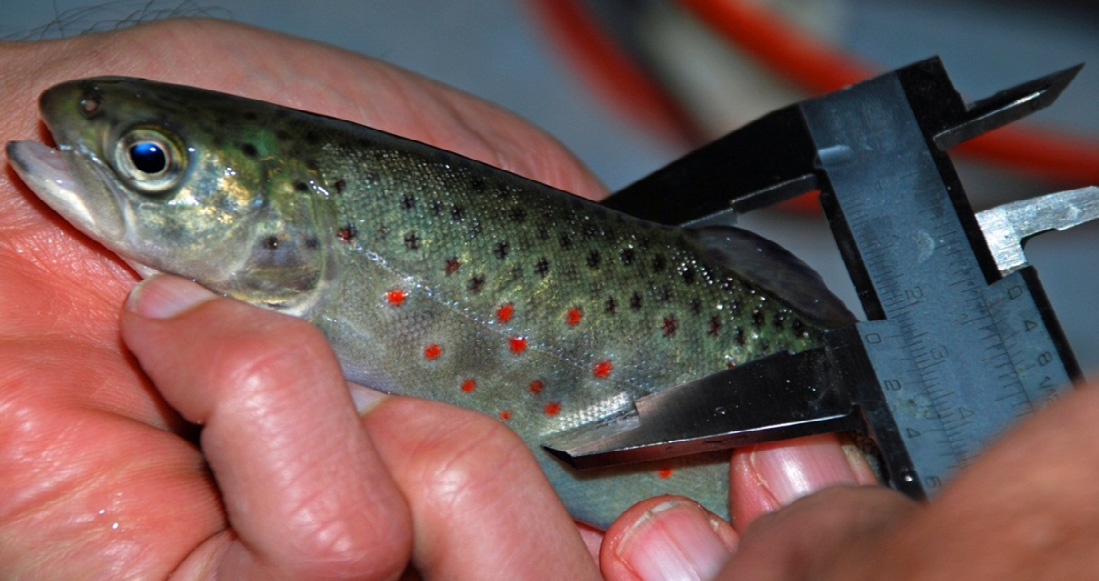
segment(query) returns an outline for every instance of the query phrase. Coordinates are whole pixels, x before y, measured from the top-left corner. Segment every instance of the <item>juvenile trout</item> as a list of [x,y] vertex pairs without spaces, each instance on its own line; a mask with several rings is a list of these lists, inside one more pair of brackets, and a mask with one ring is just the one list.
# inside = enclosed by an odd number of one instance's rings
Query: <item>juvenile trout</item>
[[100,78],[63,83],[42,94],[39,107],[59,149],[26,140],[7,144],[13,168],[39,196],[78,228],[120,256],[144,276],[163,271],[191,278],[221,294],[309,320],[326,333],[350,380],[386,391],[435,399],[484,412],[511,426],[530,446],[563,501],[576,518],[603,527],[636,501],[664,493],[688,495],[720,515],[727,515],[728,463],[724,454],[584,473],[573,472],[538,446],[553,435],[631,409],[634,399],[781,350],[801,350],[816,345],[822,330],[850,322],[851,315],[806,265],[772,243],[737,228],[682,229],[646,222],[496,168],[420,143],[343,121],[199,89],[124,78]]

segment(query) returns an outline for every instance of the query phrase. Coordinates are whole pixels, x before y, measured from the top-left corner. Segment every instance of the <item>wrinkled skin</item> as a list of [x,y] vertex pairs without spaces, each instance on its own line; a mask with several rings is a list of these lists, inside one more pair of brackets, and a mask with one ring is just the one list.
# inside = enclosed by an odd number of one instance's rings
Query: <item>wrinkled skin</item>
[[[97,578],[397,578],[411,565],[427,578],[608,579],[707,578],[722,570],[720,578],[879,578],[885,574],[947,578],[1079,577],[1096,569],[1094,547],[1099,540],[1099,491],[1093,486],[1099,461],[1099,392],[1086,389],[1014,432],[925,508],[880,488],[833,488],[762,519],[757,516],[831,483],[866,481],[830,438],[740,451],[733,457],[734,528],[680,499],[652,499],[632,508],[603,535],[572,523],[520,441],[490,418],[434,403],[355,392],[365,413],[358,415],[333,357],[318,332],[302,322],[208,295],[180,279],[156,278],[123,308],[136,275],[40,204],[6,166],[0,182],[0,489],[0,577],[44,579]],[[224,23],[173,22],[75,40],[0,46],[0,81],[7,103],[0,125],[3,139],[45,138],[33,104],[38,92],[60,80],[102,74],[129,75],[199,85],[341,117],[430,142],[578,193],[598,197],[602,189],[557,143],[497,109],[422,79],[335,49]]]

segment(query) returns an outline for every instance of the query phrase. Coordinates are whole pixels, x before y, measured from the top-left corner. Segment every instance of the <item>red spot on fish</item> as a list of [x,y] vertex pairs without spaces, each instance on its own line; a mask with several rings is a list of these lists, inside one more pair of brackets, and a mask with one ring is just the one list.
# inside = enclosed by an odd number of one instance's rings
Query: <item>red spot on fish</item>
[[736,367],[736,364],[732,361],[728,361],[727,364],[727,369],[732,369]]
[[429,360],[433,360],[438,358],[442,354],[442,350],[440,346],[436,344],[432,343],[425,347],[424,352],[424,357]]
[[573,308],[568,311],[566,317],[566,321],[568,325],[573,326],[577,325],[582,320],[582,314],[580,308]]
[[530,383],[528,388],[530,392],[534,394],[538,394],[542,391],[544,387],[544,383],[540,380],[535,380]]
[[659,478],[664,479],[670,478],[674,471],[670,468],[663,468],[658,473]]
[[598,378],[606,378],[611,372],[613,367],[611,362],[608,360],[603,360],[596,363],[593,368],[593,375]]
[[510,338],[509,341],[509,347],[512,352],[518,354],[525,350],[527,347],[527,340],[523,338]]
[[337,231],[337,237],[340,241],[344,242],[348,242],[356,237],[356,230],[353,225],[348,225],[341,228]]
[[678,325],[677,320],[673,317],[668,317],[663,320],[662,328],[663,332],[666,337],[670,337],[674,335],[677,329]]
[[475,381],[471,379],[467,379],[462,382],[461,387],[461,391],[466,392],[472,392],[475,388]]
[[453,257],[446,260],[444,268],[445,274],[449,276],[457,272],[461,268],[461,263],[457,257]]
[[395,306],[401,305],[407,297],[406,293],[402,290],[398,289],[395,289],[388,292],[386,296],[389,303]]
[[502,420],[507,421],[511,419],[511,413],[507,410],[503,410],[499,412],[499,416]]
[[543,412],[548,416],[553,416],[557,415],[561,411],[561,407],[560,403],[556,402],[550,402],[544,406]]
[[513,304],[509,302],[499,307],[496,312],[497,319],[501,322],[508,322],[511,318],[514,312],[514,308]]

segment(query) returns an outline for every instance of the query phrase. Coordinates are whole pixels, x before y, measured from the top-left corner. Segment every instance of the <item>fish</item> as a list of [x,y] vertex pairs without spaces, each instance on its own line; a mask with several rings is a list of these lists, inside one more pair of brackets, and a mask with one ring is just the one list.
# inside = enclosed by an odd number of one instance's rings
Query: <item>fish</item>
[[852,315],[815,272],[779,245],[748,231],[728,226],[689,228],[649,222],[460,155],[351,122],[203,89],[122,77],[102,77],[60,83],[40,95],[39,110],[57,147],[30,140],[8,142],[7,154],[18,176],[53,210],[128,263],[141,276],[170,273],[189,278],[222,295],[308,320],[325,333],[348,380],[391,393],[433,399],[483,412],[510,426],[529,446],[563,502],[575,519],[603,528],[634,503],[661,494],[683,494],[728,519],[729,455],[717,453],[577,473],[541,447],[542,441],[632,411],[634,399],[781,351],[798,351],[818,346],[824,331],[852,323]]

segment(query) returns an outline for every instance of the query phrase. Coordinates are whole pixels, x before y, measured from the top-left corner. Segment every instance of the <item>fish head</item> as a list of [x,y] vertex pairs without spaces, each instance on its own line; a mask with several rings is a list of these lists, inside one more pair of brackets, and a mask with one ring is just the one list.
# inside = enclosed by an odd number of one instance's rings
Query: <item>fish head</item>
[[144,277],[163,271],[190,278],[222,294],[296,314],[316,304],[326,282],[332,279],[330,245],[322,243],[322,232],[334,232],[334,217],[324,192],[313,186],[312,170],[295,157],[282,155],[273,129],[255,121],[254,101],[227,99],[203,90],[125,78],[100,78],[62,83],[42,93],[39,104],[43,119],[57,145],[57,150],[33,141],[10,142],[6,151],[17,173],[43,201],[83,232],[116,253]]

